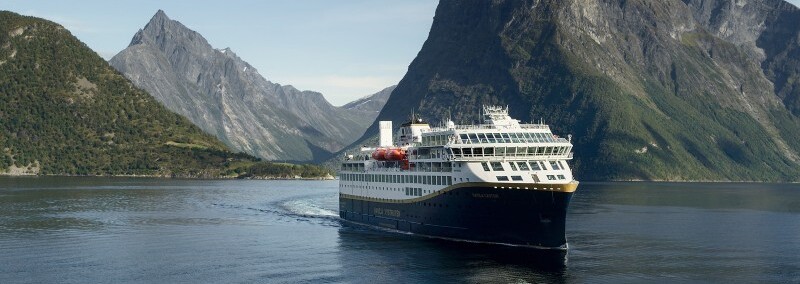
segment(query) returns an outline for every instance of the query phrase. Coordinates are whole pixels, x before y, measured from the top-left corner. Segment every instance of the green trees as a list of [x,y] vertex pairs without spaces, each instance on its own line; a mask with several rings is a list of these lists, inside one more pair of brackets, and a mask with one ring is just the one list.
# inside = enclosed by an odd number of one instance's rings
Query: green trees
[[[149,175],[199,177],[212,177],[229,176],[237,171],[244,173],[248,167],[256,165],[264,169],[272,168],[272,164],[260,162],[252,156],[232,153],[217,139],[204,133],[186,119],[166,109],[146,93],[136,88],[123,76],[110,67],[107,62],[60,26],[50,22],[9,12],[0,12],[0,151],[0,171],[14,165],[22,167],[39,162],[41,174],[94,175]],[[309,166],[297,166],[311,173],[319,173],[317,168]],[[264,171],[284,174],[286,170]]]

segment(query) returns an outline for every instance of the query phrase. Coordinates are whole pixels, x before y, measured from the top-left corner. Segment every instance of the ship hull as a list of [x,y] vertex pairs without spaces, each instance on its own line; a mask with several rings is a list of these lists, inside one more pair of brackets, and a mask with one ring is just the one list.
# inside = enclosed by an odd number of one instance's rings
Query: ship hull
[[566,249],[565,222],[568,206],[577,184],[544,185],[540,184],[515,186],[511,187],[507,184],[473,183],[451,186],[433,195],[402,201],[380,200],[344,194],[340,194],[340,217],[349,221],[399,231],[434,237],[479,242],[542,248]]

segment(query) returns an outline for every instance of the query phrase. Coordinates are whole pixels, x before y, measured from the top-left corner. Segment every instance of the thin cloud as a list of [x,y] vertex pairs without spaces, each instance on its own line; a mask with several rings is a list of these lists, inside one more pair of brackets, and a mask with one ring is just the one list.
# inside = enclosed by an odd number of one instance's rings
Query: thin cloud
[[366,89],[367,88],[383,88],[393,84],[398,80],[394,77],[382,76],[327,76],[322,78],[322,82],[326,85],[337,87],[346,88]]
[[101,32],[101,30],[79,20],[74,18],[57,15],[48,14],[44,13],[34,10],[29,10],[21,13],[21,14],[45,19],[50,21],[55,22],[61,25],[68,30],[73,33],[96,33]]

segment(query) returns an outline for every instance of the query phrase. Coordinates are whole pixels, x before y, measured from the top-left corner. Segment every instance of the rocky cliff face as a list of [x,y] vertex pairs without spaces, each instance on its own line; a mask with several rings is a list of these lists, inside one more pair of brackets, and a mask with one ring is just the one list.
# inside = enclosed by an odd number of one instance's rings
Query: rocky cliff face
[[[650,0],[597,0],[459,1],[441,0],[428,39],[387,103],[396,107],[383,109],[377,120],[403,120],[411,107],[429,118],[436,118],[452,109],[456,122],[469,123],[476,121],[480,104],[511,105],[511,115],[526,121],[542,118],[560,134],[574,134],[576,147],[575,169],[581,180],[629,179],[670,180],[799,180],[800,124],[797,114],[799,88],[795,87],[798,68],[798,9],[779,0],[732,1]],[[374,123],[363,137],[370,137],[378,131]]]
[[205,131],[214,135],[234,149],[252,154],[270,160],[289,160],[304,161],[320,159],[350,143],[363,132],[372,121],[367,112],[334,107],[318,93],[298,90],[293,87],[273,83],[267,80],[254,68],[229,49],[215,49],[199,34],[176,21],[169,19],[163,11],[158,11],[148,24],[134,36],[129,46],[111,59],[110,63],[138,86],[147,91],[168,108],[188,118]]
[[800,11],[793,5],[781,0],[715,1],[684,0],[691,10],[695,18],[702,27],[716,36],[742,48],[755,61],[760,64],[765,75],[774,84],[774,92],[778,95],[789,110],[796,116],[800,115],[800,67]]

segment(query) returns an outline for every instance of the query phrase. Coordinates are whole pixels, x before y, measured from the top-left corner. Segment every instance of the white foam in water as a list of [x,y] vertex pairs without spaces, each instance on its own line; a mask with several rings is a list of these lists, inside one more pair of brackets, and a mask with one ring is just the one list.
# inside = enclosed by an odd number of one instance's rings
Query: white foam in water
[[331,217],[335,217],[339,215],[335,211],[323,208],[314,202],[316,200],[302,199],[300,200],[294,200],[288,201],[283,204],[284,208],[285,208],[292,213],[305,216]]

